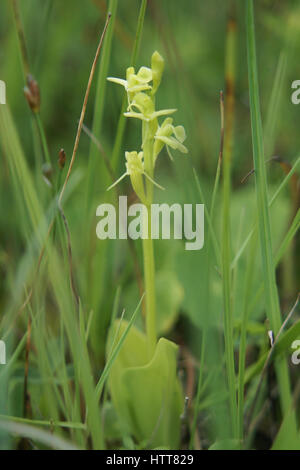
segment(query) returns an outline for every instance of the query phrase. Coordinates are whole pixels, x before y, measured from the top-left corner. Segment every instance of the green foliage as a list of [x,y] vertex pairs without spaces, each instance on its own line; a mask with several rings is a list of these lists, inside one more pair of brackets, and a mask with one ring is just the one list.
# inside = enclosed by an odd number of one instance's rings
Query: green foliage
[[286,415],[278,433],[273,444],[272,450],[300,450],[300,430],[296,431],[294,424],[294,415],[293,411],[289,411]]
[[[153,357],[149,362],[148,356],[146,336],[134,327],[132,327],[116,360],[110,371],[109,386],[114,406],[121,421],[121,426],[127,433],[132,435],[147,448],[156,448],[154,447],[177,449],[180,441],[180,416],[183,410],[183,400],[181,388],[176,374],[176,361],[178,349],[175,344],[163,338],[158,341]],[[123,321],[120,325],[117,321],[112,330],[111,337],[117,333],[117,341],[126,327],[127,323]]]
[[[298,78],[300,8],[296,0],[251,2],[231,1],[189,2],[133,0],[74,0],[67,2],[52,0],[0,1],[0,79],[6,81],[7,105],[0,105],[0,338],[7,344],[7,365],[0,365],[0,448],[62,448],[103,449],[170,448],[251,449],[262,448],[287,449],[299,447],[298,366],[291,365],[292,343],[300,338],[299,305],[275,346],[254,410],[250,412],[270,349],[268,330],[277,330],[295,302],[299,286],[299,107],[291,104],[291,81]],[[160,203],[205,204],[205,245],[200,252],[186,252],[181,240],[158,240],[148,243],[113,240],[97,241],[95,212],[98,204],[113,202],[118,191],[133,202],[137,196]],[[110,10],[112,14],[93,82],[85,118],[86,133],[82,135],[63,201],[64,219],[57,205],[57,197],[66,176],[88,78],[99,37]],[[234,115],[228,115],[228,95],[234,82]],[[61,148],[65,149],[66,164],[64,169],[56,163]],[[184,420],[180,420],[184,394],[190,397]],[[122,88],[106,82],[107,76],[121,77]],[[220,157],[220,135],[225,122],[225,151]],[[219,90],[224,90],[225,116],[219,108]],[[112,192],[105,191],[126,171],[126,176]],[[233,439],[231,421],[237,422],[237,439]],[[238,409],[230,412],[228,406],[237,397]],[[19,8],[19,24],[12,5]],[[143,261],[148,280],[143,283]],[[248,33],[244,23],[248,9]]]

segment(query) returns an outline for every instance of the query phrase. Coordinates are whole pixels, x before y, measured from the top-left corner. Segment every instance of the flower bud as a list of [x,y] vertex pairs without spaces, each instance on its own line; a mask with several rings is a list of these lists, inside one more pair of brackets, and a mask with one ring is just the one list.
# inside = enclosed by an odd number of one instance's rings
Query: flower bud
[[155,51],[152,56],[151,60],[151,64],[153,79],[153,85],[152,94],[154,95],[156,92],[161,82],[162,76],[164,69],[164,60],[162,56],[156,51]]
[[143,156],[143,152],[138,152],[134,151],[125,153],[126,159],[126,165],[127,173],[130,177],[131,183],[133,188],[135,192],[142,202],[146,201],[146,199],[143,180],[144,168]]

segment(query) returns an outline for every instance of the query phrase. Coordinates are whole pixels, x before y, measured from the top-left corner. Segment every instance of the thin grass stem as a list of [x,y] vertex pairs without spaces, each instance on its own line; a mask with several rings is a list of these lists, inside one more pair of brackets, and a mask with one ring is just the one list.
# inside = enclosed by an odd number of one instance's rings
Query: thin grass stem
[[[275,274],[275,266],[272,249],[272,241],[269,208],[268,204],[267,181],[263,138],[262,121],[260,109],[259,90],[256,51],[253,0],[247,0],[247,44],[249,88],[252,134],[253,156],[255,173],[258,219],[258,225],[260,240],[260,245],[262,266],[266,304],[266,311],[270,322],[270,326],[276,336],[281,326],[281,316]],[[290,384],[287,365],[285,359],[278,359],[275,364],[280,394],[281,405],[283,414],[289,410],[291,405],[291,397]]]

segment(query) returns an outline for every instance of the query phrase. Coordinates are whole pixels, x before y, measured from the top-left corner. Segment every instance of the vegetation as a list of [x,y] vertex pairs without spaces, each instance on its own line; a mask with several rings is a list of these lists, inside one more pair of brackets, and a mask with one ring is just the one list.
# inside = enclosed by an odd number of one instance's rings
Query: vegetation
[[[292,82],[299,78],[296,59],[300,48],[299,31],[300,8],[296,1],[238,1],[182,2],[171,0],[86,0],[84,6],[80,0],[2,0],[0,7],[0,79],[6,82],[6,104],[0,104],[0,157],[1,161],[0,264],[0,340],[6,344],[6,365],[0,365],[0,449],[300,449],[299,365],[292,359],[294,341],[300,340],[299,296],[299,177],[298,106],[291,103]],[[200,251],[185,251],[185,240],[97,239],[97,207],[103,203],[116,204],[119,195],[127,195],[130,202],[142,202],[148,209],[152,203],[205,204],[205,244]],[[149,233],[152,219],[146,214]]]

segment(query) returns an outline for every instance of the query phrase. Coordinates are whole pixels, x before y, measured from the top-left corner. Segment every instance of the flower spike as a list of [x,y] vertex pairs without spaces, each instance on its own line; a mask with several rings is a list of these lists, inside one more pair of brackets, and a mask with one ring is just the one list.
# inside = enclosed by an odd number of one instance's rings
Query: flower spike
[[[177,150],[184,154],[188,153],[188,149],[183,144],[186,138],[185,130],[183,126],[173,126],[173,119],[169,116],[177,111],[175,108],[156,110],[155,101],[156,103],[155,95],[160,85],[164,69],[164,59],[157,51],[153,53],[151,60],[151,68],[143,66],[136,72],[134,67],[128,67],[126,71],[126,79],[110,77],[107,79],[124,87],[126,91],[128,100],[128,106],[124,116],[142,121],[142,127],[141,152],[125,152],[126,162],[126,172],[115,182],[108,189],[112,188],[115,186],[127,176],[129,176],[131,181],[132,186],[138,197],[147,204],[150,204],[153,198],[153,186],[163,189],[153,178],[156,160],[159,154],[165,146],[171,160],[173,160],[170,149]],[[158,119],[165,116],[164,122],[160,125]]]

